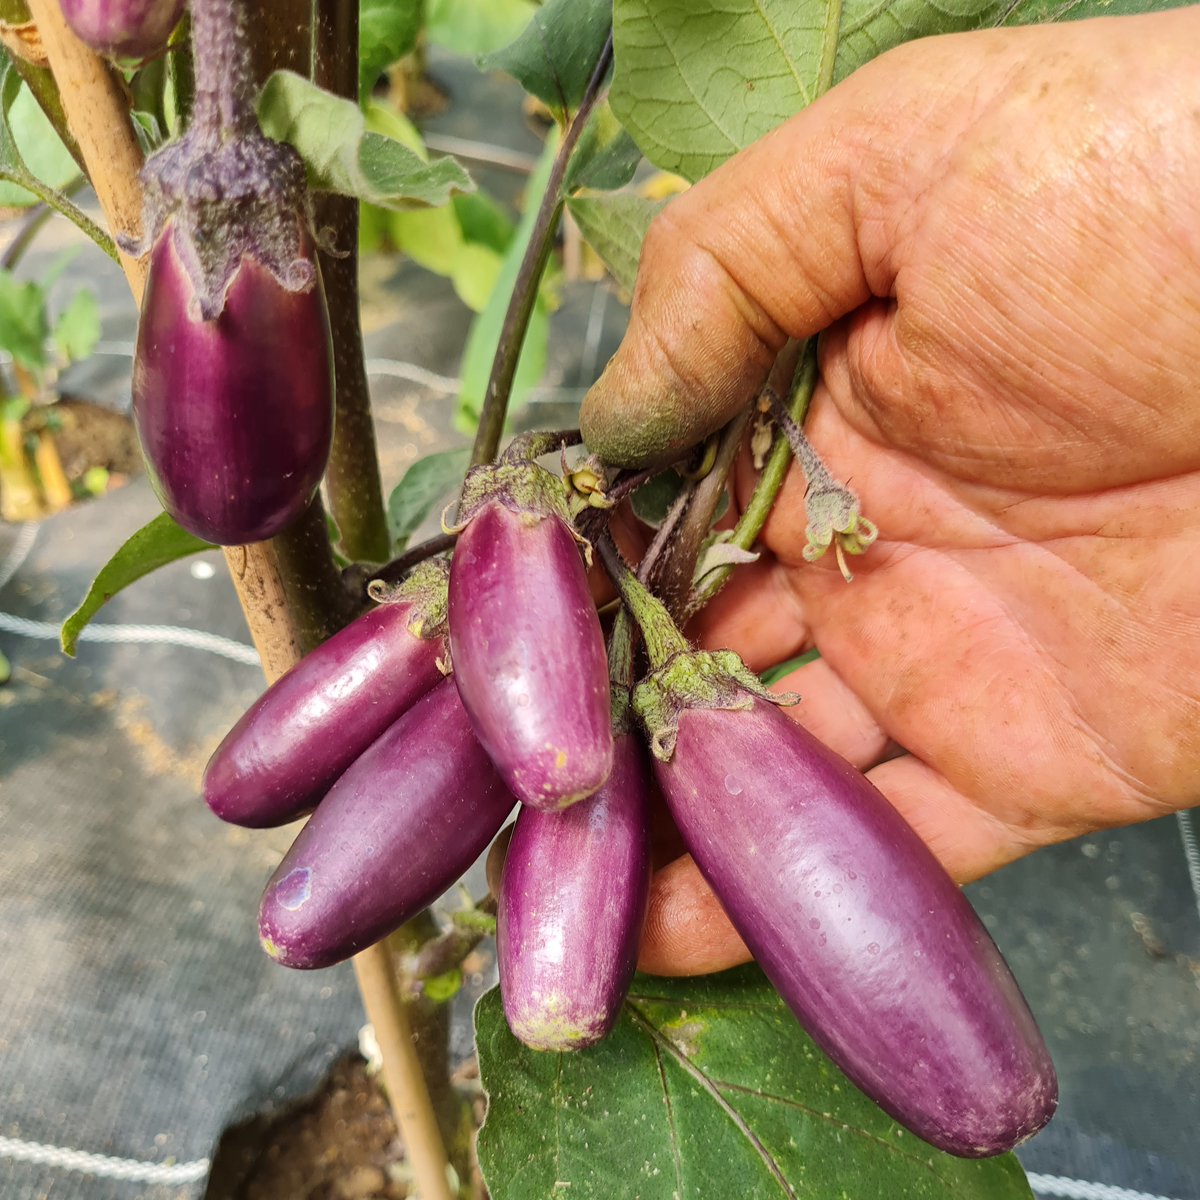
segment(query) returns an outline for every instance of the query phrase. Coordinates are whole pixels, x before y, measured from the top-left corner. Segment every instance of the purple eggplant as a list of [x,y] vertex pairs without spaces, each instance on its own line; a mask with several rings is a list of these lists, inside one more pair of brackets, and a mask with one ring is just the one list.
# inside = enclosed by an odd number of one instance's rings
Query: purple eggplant
[[131,58],[146,58],[163,50],[183,11],[185,0],[60,0],[60,7],[64,18],[74,33],[86,44],[99,53]]
[[377,942],[404,923],[453,884],[487,846],[513,807],[514,800],[473,733],[452,680],[445,680],[410,708],[340,777],[296,839],[266,887],[259,910],[259,937],[266,952],[285,966],[306,969],[330,966]]
[[168,224],[154,246],[139,325],[133,384],[133,416],[152,485],[165,508],[181,526],[205,540],[224,545],[266,540],[283,529],[302,512],[319,486],[331,445],[333,422],[332,348],[328,312],[319,282],[308,291],[289,292],[255,259],[243,258],[216,319],[193,317],[194,291]]
[[1056,1110],[1057,1082],[1048,1052],[1015,979],[977,914],[925,844],[865,777],[763,698],[744,695],[745,708],[689,708],[680,713],[673,756],[654,762],[659,785],[688,849],[747,946],[804,1028],[855,1084],[905,1127],[940,1149],[964,1158],[1004,1153],[1042,1128]]
[[562,487],[557,479],[531,461],[474,469],[464,491],[462,528],[452,561],[449,595],[449,636],[457,683],[473,728],[515,795],[527,805],[553,812],[594,793],[607,780],[613,761],[608,679],[603,637],[569,518],[554,491]]
[[540,812],[528,806],[521,808],[505,859],[497,912],[497,955],[504,1010],[511,1030],[523,1043],[537,1050],[576,1050],[601,1040],[613,1028],[632,978],[649,895],[649,769],[639,736],[626,733],[615,738],[614,769],[600,791],[561,813]]
[[445,559],[424,564],[396,591],[396,599],[366,613],[310,653],[258,698],[230,731],[207,764],[202,792],[211,810],[224,821],[252,828],[276,827],[311,812],[342,773],[417,700],[444,679]]
[[152,484],[168,512],[189,532],[222,545],[264,540],[281,531],[307,507],[321,479],[331,447],[333,420],[333,361],[329,320],[307,215],[305,167],[295,149],[262,136],[253,109],[255,88],[238,0],[192,0],[196,90],[192,119],[184,135],[156,152],[141,171],[145,197],[144,242],[119,239],[129,253],[151,252],[133,372],[133,416]]

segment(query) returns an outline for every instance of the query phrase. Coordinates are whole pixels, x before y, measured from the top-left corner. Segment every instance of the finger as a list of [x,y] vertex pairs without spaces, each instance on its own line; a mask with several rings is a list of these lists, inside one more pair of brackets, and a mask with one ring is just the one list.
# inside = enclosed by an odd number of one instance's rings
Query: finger
[[643,243],[629,326],[620,348],[586,398],[579,421],[588,446],[608,461],[626,466],[664,461],[722,426],[762,384],[787,336],[806,337],[863,302],[870,293],[856,243],[852,166],[846,140],[833,136],[848,123],[844,105],[830,95],[809,107],[675,199],[652,223]]
[[649,906],[638,957],[638,969],[651,974],[668,975],[689,975],[706,974],[750,961],[751,955],[729,921],[715,896],[703,878],[690,855],[685,855],[655,873],[651,882]]

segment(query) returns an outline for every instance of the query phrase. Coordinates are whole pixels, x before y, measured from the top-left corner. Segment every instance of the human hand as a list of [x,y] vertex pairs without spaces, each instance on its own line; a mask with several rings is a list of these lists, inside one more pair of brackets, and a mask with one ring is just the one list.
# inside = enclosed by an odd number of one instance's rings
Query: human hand
[[[757,670],[815,643],[822,657],[778,684],[804,696],[790,714],[866,772],[960,881],[970,880],[1038,846],[1097,828],[1142,820],[1200,800],[1200,272],[1200,9],[949,37],[911,43],[878,59],[673,202],[652,227],[643,251],[627,339],[586,402],[582,423],[590,448],[618,462],[649,443],[659,455],[717,428],[758,390],[783,340],[823,330],[820,385],[805,429],[836,478],[850,482],[881,534],[846,585],[832,562],[804,563],[804,484],[794,469],[761,535],[763,560],[740,570],[689,630],[704,646],[732,646]],[[663,974],[716,970],[749,957],[687,856],[656,874],[640,965]],[[747,502],[755,474],[744,456],[731,483],[736,503]]]

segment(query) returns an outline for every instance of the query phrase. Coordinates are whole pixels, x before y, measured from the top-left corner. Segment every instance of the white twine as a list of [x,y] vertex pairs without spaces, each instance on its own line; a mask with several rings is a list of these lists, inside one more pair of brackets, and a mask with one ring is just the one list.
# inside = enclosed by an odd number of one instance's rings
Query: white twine
[[210,1164],[208,1159],[171,1165],[141,1162],[4,1137],[0,1137],[0,1157],[7,1157],[16,1161],[80,1172],[104,1178],[146,1183],[177,1184],[198,1182],[206,1177]]
[[1190,810],[1184,809],[1176,813],[1192,888],[1196,902],[1198,916],[1200,916],[1200,848],[1192,823],[1192,815]]
[[[259,666],[261,662],[258,652],[253,647],[213,633],[180,627],[136,624],[128,625],[88,624],[78,635],[78,641],[114,644],[132,643],[165,644],[209,652],[248,666]],[[61,627],[52,623],[36,621],[0,612],[0,631],[35,639],[59,641]]]
[[1069,1200],[1171,1200],[1169,1198],[1115,1186],[1031,1172],[1027,1172],[1028,1181],[1033,1191],[1048,1196],[1065,1198]]

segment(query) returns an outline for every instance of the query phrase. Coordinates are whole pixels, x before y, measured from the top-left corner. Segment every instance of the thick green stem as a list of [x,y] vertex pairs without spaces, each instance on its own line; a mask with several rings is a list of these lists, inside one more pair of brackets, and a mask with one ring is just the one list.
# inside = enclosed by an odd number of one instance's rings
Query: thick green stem
[[652,667],[657,669],[677,653],[689,650],[686,639],[676,626],[665,606],[643,586],[621,556],[607,529],[597,539],[595,545],[605,570],[625,605],[641,631]]
[[511,391],[525,337],[537,298],[538,288],[551,252],[553,237],[563,205],[562,185],[569,159],[598,96],[612,58],[612,39],[610,34],[594,70],[578,109],[558,149],[525,254],[521,264],[501,331],[496,355],[488,383],[470,462],[474,466],[490,462],[495,458],[503,431]]
[[[751,498],[736,524],[730,543],[744,550],[751,549],[767,518],[785,478],[792,458],[790,446],[783,432],[777,432],[770,453]],[[816,338],[811,338],[803,347],[789,399],[789,413],[798,425],[803,423],[818,377],[816,357]],[[723,566],[706,577],[702,588],[692,595],[688,603],[686,617],[694,614],[718,592],[733,571],[733,566]]]
[[[326,479],[331,510],[339,531],[341,551],[349,559],[381,564],[388,559],[391,547],[383,498],[361,332],[358,290],[358,200],[326,192],[315,197],[315,226],[331,234],[335,253],[320,251],[319,260],[330,316],[334,348],[336,413],[333,444]],[[357,100],[358,74],[358,4],[349,0],[319,0],[316,7],[314,83],[343,97]]]

